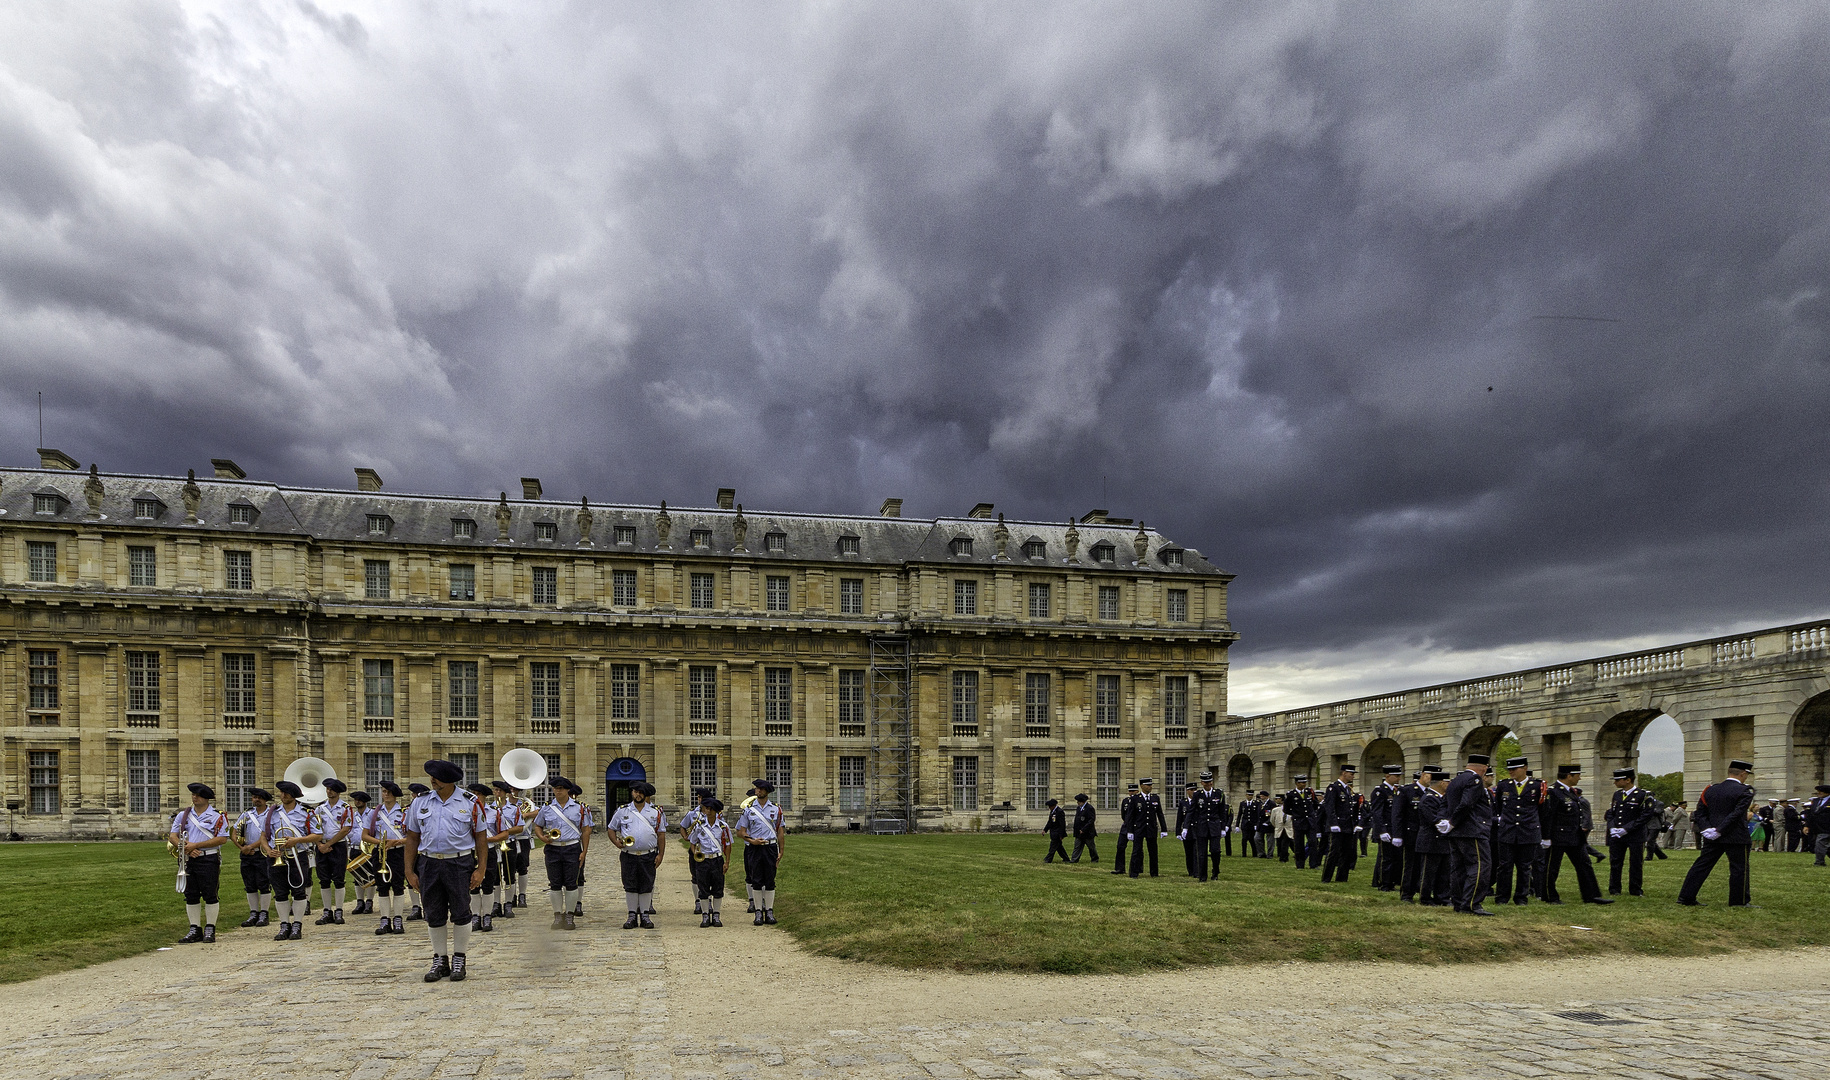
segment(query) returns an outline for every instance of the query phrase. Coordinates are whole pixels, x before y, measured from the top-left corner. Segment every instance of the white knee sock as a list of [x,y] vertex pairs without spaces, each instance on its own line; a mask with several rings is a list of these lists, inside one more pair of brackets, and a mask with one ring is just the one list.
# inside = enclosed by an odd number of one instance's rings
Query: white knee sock
[[646,892],[639,895],[641,906],[640,910],[646,914],[653,914],[653,892]]
[[710,901],[710,909],[712,913],[716,914],[721,912],[722,901],[722,897],[713,897]]
[[261,892],[256,894],[257,898],[255,910],[258,912],[263,912],[269,909],[272,905],[273,900],[271,892]]
[[579,894],[577,890],[565,890],[562,894],[562,912],[569,913],[573,911]]
[[186,906],[187,915],[190,925],[200,927],[202,925],[203,906],[200,904],[191,904],[187,903]]
[[260,894],[248,891],[245,895],[248,906],[251,913],[259,912],[260,908],[257,903]]
[[341,912],[344,906],[345,892],[345,888],[336,886],[333,890],[334,904],[334,910]]
[[494,898],[495,894],[493,889],[484,889],[481,894],[483,903],[486,907],[480,913],[487,914],[493,914]]
[[466,954],[468,942],[472,928],[471,923],[465,922],[457,925],[453,928],[453,954]]
[[563,914],[567,909],[564,905],[564,900],[565,894],[562,890],[554,889],[549,889],[549,896],[554,914]]
[[627,910],[632,914],[636,914],[643,910],[641,903],[641,894],[634,892],[625,891]]
[[[435,955],[440,956],[449,956],[449,940],[451,927],[448,925],[433,928],[429,928],[432,947]],[[469,925],[466,923],[462,926],[467,930]]]
[[421,896],[418,890],[409,890],[409,894],[411,898],[411,905],[416,908],[422,907],[422,901]]
[[206,903],[204,906],[204,918],[206,926],[214,926],[217,922],[220,907],[219,903]]
[[773,907],[774,889],[765,889],[761,891],[762,898],[761,905],[764,911],[773,912]]

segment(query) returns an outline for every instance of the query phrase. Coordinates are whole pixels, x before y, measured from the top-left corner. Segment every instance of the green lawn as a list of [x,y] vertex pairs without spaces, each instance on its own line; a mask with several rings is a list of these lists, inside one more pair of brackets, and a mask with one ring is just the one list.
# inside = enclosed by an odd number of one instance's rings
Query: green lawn
[[[16,982],[138,953],[174,942],[186,930],[181,896],[174,891],[176,864],[161,843],[7,843],[0,848],[0,982]],[[234,925],[247,916],[235,868],[225,871],[225,902],[222,918]]]
[[[1113,877],[1109,865],[1044,865],[1045,840],[1033,835],[919,835],[911,837],[808,835],[791,839],[780,882],[779,923],[809,949],[822,954],[901,967],[985,971],[1124,972],[1195,965],[1290,960],[1484,961],[1612,952],[1676,955],[1830,943],[1830,920],[1823,916],[1830,869],[1814,869],[1805,855],[1753,855],[1754,910],[1725,908],[1727,863],[1720,863],[1702,897],[1711,906],[1690,910],[1674,904],[1677,890],[1695,852],[1681,852],[1647,867],[1646,896],[1603,907],[1570,902],[1577,888],[1567,865],[1559,881],[1565,905],[1490,906],[1500,917],[1484,919],[1410,905],[1370,887],[1370,858],[1361,861],[1349,885],[1321,885],[1319,874],[1272,860],[1224,859],[1218,884],[1202,885],[1185,876],[1180,842],[1162,843],[1161,879]],[[1597,867],[1606,888],[1606,864]]]

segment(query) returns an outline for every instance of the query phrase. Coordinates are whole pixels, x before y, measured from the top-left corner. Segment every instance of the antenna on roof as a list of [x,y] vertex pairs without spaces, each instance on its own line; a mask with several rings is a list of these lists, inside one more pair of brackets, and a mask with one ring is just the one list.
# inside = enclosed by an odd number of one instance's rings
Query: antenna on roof
[[42,391],[37,391],[38,417],[39,435],[38,446],[45,446],[43,420],[43,398]]

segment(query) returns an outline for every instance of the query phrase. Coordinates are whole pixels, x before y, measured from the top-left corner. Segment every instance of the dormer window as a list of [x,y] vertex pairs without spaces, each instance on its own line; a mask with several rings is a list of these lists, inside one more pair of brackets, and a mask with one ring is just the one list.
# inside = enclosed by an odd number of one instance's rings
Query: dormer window
[[133,499],[134,517],[139,520],[156,520],[161,517],[165,509],[165,505],[159,499],[147,497]]
[[68,501],[59,493],[53,492],[34,493],[33,500],[33,514],[56,515],[61,514]]
[[953,556],[959,556],[970,557],[973,553],[973,539],[966,537],[956,537],[951,541],[950,551]]
[[765,535],[764,542],[764,551],[771,553],[784,553],[786,545],[786,534],[778,532],[770,532]]
[[367,533],[372,536],[386,536],[391,533],[393,522],[390,516],[385,514],[367,514]]
[[700,549],[710,548],[712,541],[712,535],[710,529],[693,529],[690,533],[691,546]]
[[473,539],[476,534],[476,523],[473,519],[465,518],[452,518],[451,522],[453,539]]
[[1115,563],[1115,545],[1102,542],[1094,546],[1091,550],[1092,557],[1097,562],[1107,564]]
[[1165,566],[1178,567],[1184,566],[1184,554],[1181,550],[1173,549],[1166,549],[1159,553]]
[[632,546],[636,543],[636,527],[629,525],[616,525],[613,530],[614,544]]
[[841,536],[838,542],[838,552],[842,555],[859,555],[861,549],[860,538],[856,536]]
[[557,539],[557,526],[555,522],[547,521],[537,521],[535,525],[535,537],[536,541],[551,542]]
[[1032,538],[1024,543],[1022,551],[1025,558],[1031,560],[1040,560],[1046,557],[1046,544],[1040,539]]
[[230,524],[237,525],[253,525],[257,516],[257,510],[252,504],[244,502],[230,503],[228,508],[229,512]]

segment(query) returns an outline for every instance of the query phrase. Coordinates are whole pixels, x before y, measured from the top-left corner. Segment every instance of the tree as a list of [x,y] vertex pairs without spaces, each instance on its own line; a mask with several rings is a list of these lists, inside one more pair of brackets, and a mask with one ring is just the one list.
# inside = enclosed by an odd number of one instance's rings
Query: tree
[[[1494,767],[1503,770],[1506,761],[1521,754],[1521,748],[1518,740],[1513,734],[1509,733],[1499,741],[1492,753]],[[1538,773],[1542,774],[1544,769],[1540,768]]]
[[1680,771],[1657,776],[1641,775],[1638,779],[1640,786],[1650,792],[1662,803],[1672,806],[1684,799],[1684,774]]

